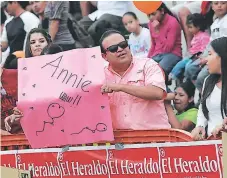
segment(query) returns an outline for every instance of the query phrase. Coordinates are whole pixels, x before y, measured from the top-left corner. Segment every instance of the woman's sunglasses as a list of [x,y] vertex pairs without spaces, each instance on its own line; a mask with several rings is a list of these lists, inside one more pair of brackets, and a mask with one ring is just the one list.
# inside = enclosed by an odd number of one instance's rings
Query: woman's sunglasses
[[128,45],[127,41],[123,41],[118,44],[114,45],[113,45],[107,48],[106,51],[108,51],[112,53],[114,53],[118,51],[118,47],[123,48],[121,49],[126,49],[124,48],[128,47]]

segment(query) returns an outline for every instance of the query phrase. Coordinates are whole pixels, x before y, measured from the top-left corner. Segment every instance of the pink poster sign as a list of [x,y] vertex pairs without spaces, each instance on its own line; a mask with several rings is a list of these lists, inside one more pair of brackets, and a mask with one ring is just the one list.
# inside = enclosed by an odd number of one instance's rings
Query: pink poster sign
[[23,111],[24,117],[20,120],[25,134],[33,148],[37,148],[58,146],[78,144],[92,143],[100,141],[113,141],[113,132],[108,97],[107,95],[102,95],[100,89],[105,80],[104,65],[99,46],[94,48],[73,50],[52,55],[48,55],[24,59],[20,59],[18,69],[19,74],[18,81],[18,108]]

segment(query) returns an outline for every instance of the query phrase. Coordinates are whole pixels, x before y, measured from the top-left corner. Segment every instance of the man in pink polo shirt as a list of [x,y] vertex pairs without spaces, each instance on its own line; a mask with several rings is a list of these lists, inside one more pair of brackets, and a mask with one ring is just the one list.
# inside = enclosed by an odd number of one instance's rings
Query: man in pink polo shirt
[[109,30],[103,34],[100,40],[100,44],[103,58],[109,62],[109,66],[105,68],[106,80],[106,84],[102,86],[101,91],[103,93],[109,93],[110,105],[114,129],[122,129],[145,130],[153,129],[170,128],[163,100],[166,95],[166,89],[163,71],[155,61],[147,58],[141,58],[139,59],[133,58],[125,38],[120,32],[113,30]]

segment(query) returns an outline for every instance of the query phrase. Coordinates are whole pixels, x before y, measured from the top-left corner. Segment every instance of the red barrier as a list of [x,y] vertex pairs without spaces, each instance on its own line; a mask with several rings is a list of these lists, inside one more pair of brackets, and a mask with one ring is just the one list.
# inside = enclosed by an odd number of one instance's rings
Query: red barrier
[[[114,131],[115,139],[115,141],[110,143],[110,144],[121,143],[127,144],[140,143],[149,143],[156,142],[154,143],[173,142],[185,142],[192,141],[191,135],[187,132],[182,130],[172,129],[163,129],[157,130],[159,129],[155,130],[143,130],[139,131],[129,130],[120,130]],[[19,134],[17,135],[2,135],[1,138],[1,150],[11,150],[20,149],[18,150],[30,148],[29,143],[24,134]],[[107,143],[103,142],[101,142],[96,144],[100,145],[104,145]],[[93,144],[86,144],[87,146],[91,146]],[[75,146],[82,146],[80,145],[72,145]]]

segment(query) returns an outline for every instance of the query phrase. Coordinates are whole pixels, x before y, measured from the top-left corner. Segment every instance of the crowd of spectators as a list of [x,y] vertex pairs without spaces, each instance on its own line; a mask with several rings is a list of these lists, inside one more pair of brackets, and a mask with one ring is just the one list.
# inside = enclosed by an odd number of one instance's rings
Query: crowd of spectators
[[[181,129],[190,132],[195,140],[202,140],[213,134],[216,138],[220,132],[227,129],[227,48],[227,1],[206,1],[188,2],[176,6],[170,9],[164,2],[155,12],[146,15],[150,21],[146,24],[141,24],[137,16],[134,12],[129,11],[129,1],[85,1],[79,2],[57,1],[6,1],[1,3],[1,69],[2,83],[1,87],[2,109],[2,134],[13,134],[23,132],[19,122],[24,114],[16,108],[17,98],[17,58],[26,58],[57,53],[78,48],[100,46],[103,58],[109,65],[104,69],[108,83],[102,86],[101,92],[109,95],[111,113],[114,129],[124,129],[143,130],[169,128]],[[186,41],[186,56],[182,51],[182,31]],[[194,99],[196,88],[199,92],[200,97],[197,104]],[[171,91],[170,85],[176,80],[177,87]]]

